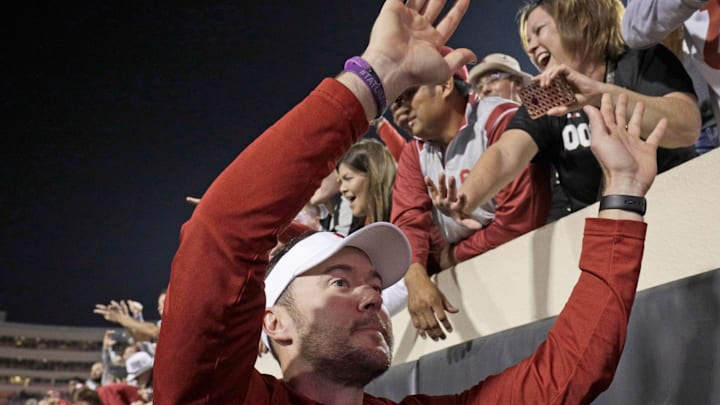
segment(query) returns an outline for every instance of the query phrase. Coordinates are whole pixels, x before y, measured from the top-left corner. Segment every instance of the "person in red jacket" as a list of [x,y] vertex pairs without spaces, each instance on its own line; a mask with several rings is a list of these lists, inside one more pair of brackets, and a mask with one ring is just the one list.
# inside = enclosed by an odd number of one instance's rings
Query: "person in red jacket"
[[[415,138],[406,145],[399,159],[393,192],[391,222],[401,228],[411,242],[413,259],[403,283],[407,286],[407,302],[412,321],[420,336],[428,336],[434,340],[445,338],[452,329],[446,312],[454,313],[458,311],[431,280],[430,276],[442,270],[486,252],[545,224],[550,206],[550,166],[545,164],[527,164],[512,182],[500,190],[492,199],[473,211],[473,217],[482,225],[480,229],[464,226],[434,207],[428,188],[428,180],[462,184],[476,163],[490,146],[497,142],[520,105],[513,100],[487,96],[479,99],[469,91],[467,69],[462,68],[455,73],[453,78],[443,83],[411,87],[395,100],[392,107],[399,126],[407,127]],[[382,133],[392,128],[390,124],[385,124],[377,130]]]
[[[388,315],[382,308],[381,289],[402,277],[410,260],[408,242],[398,228],[385,222],[368,225],[347,238],[328,232],[317,232],[288,246],[284,254],[278,254],[266,279],[268,252],[335,163],[368,129],[368,121],[382,112],[385,103],[413,85],[446,81],[457,68],[475,58],[471,51],[461,48],[443,57],[438,51],[457,26],[470,1],[458,0],[433,28],[445,2],[441,0],[415,1],[386,0],[373,28],[369,44],[358,63],[364,66],[323,81],[309,96],[251,144],[215,180],[181,231],[179,248],[174,259],[156,356],[154,395],[155,405],[200,404],[391,404],[388,400],[365,395],[364,385],[391,365],[392,335]],[[597,219],[587,220],[579,281],[546,340],[534,354],[513,367],[454,396],[411,395],[401,403],[422,404],[588,403],[609,385],[622,352],[642,258],[645,229],[640,205],[656,174],[655,151],[664,123],[644,143],[636,136],[642,111],[638,106],[627,128],[621,116],[616,123],[612,100],[606,96],[601,112],[587,108],[593,120],[598,158],[605,168],[608,199]],[[282,379],[260,374],[254,366],[261,331],[279,360],[283,375]],[[628,100],[618,99],[617,108],[622,117]],[[305,173],[308,183],[298,181],[297,173]]]

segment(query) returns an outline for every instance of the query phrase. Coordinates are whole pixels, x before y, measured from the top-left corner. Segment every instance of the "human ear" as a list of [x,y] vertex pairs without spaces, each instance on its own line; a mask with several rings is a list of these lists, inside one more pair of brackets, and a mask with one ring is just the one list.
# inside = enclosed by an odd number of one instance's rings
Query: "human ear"
[[447,81],[443,83],[442,84],[442,93],[444,98],[448,98],[453,92],[455,85],[454,78],[452,77]]
[[290,333],[292,323],[286,311],[280,307],[275,306],[270,308],[266,308],[263,317],[263,329],[269,339],[284,345],[292,342],[292,337]]

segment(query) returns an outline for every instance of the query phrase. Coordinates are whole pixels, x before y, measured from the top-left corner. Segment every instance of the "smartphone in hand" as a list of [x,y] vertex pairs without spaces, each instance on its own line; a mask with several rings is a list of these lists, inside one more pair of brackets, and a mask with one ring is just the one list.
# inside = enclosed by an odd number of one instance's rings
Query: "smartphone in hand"
[[553,107],[568,105],[577,102],[577,100],[570,86],[563,76],[557,76],[549,86],[543,88],[538,82],[534,82],[524,88],[520,92],[520,98],[523,105],[525,105],[531,118],[535,119],[544,115]]

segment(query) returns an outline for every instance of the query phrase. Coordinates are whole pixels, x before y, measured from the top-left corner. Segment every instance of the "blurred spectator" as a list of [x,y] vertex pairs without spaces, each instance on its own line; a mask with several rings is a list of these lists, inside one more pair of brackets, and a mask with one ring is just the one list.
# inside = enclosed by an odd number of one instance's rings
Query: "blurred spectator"
[[340,185],[339,190],[343,197],[349,201],[353,216],[366,218],[366,224],[380,221],[389,221],[392,196],[392,188],[396,171],[396,163],[394,158],[383,144],[375,140],[369,139],[364,139],[353,145],[350,149],[337,164],[337,169]]
[[98,393],[93,389],[87,387],[78,389],[74,392],[72,397],[73,405],[104,405],[100,398]]
[[[104,335],[103,340],[103,348],[101,354],[103,365],[102,385],[105,385],[122,381],[125,377],[125,361],[121,353],[127,351],[129,347],[134,350],[135,345],[129,345],[122,333],[112,330],[107,330]],[[125,340],[119,343],[118,339]]]
[[371,121],[370,125],[375,128],[376,133],[385,145],[388,150],[395,160],[399,160],[403,150],[408,142],[408,140],[403,137],[384,116],[378,118]]
[[532,76],[522,71],[519,62],[511,56],[500,53],[494,53],[486,56],[475,66],[469,72],[469,82],[475,90],[479,97],[495,96],[520,102],[519,92],[525,86],[530,84]]
[[350,233],[354,220],[348,201],[343,198],[339,191],[339,183],[337,171],[333,171],[322,180],[321,184],[309,200],[310,204],[317,206],[321,209],[320,222],[323,229],[327,231],[331,231],[346,235]]
[[140,351],[133,354],[126,360],[127,382],[129,384],[145,389],[152,387],[152,372],[154,359],[147,352]]
[[304,225],[313,230],[319,231],[323,229],[320,223],[321,210],[318,206],[308,203],[303,208],[295,217],[294,221],[298,222]]
[[84,385],[89,388],[93,390],[97,389],[102,383],[102,379],[104,372],[103,362],[97,362],[92,365],[90,372],[89,378],[85,381]]
[[71,405],[70,402],[62,398],[60,391],[55,390],[51,390],[47,392],[44,398],[39,401],[37,405]]
[[124,405],[145,404],[146,402],[140,393],[140,389],[136,386],[134,386],[124,383],[114,383],[100,387],[96,392],[104,405]]
[[678,54],[693,80],[698,99],[703,121],[702,131],[695,145],[698,153],[704,153],[717,147],[720,143],[717,126],[720,115],[720,51],[717,40],[720,29],[720,18],[712,17],[720,14],[720,5],[716,0],[628,0],[626,9],[622,22],[622,31],[628,45],[633,48],[646,48],[662,42],[671,49],[679,49]]
[[[123,326],[133,337],[137,341],[155,341],[159,335],[160,325],[160,320],[156,323],[143,321],[142,310],[142,305],[136,302],[133,306],[136,312],[134,316],[129,309],[128,303],[124,300],[118,301],[112,300],[109,305],[96,304],[95,308],[93,312],[103,316],[106,320]],[[165,298],[165,290],[162,290],[158,297],[158,314],[162,318],[162,309]]]

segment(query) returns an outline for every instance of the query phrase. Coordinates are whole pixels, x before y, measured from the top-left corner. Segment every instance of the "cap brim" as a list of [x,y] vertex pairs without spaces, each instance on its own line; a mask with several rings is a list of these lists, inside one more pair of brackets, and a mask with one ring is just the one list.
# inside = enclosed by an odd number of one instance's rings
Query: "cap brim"
[[408,270],[411,260],[411,248],[408,240],[401,230],[396,226],[386,222],[377,222],[364,227],[345,238],[344,246],[350,246],[358,248],[367,254],[376,270],[382,278],[383,288],[387,288],[402,279]]
[[[409,242],[401,230],[396,226],[386,222],[377,222],[368,225],[358,230],[347,237],[331,232],[317,232],[305,238],[290,249],[275,265],[265,281],[266,308],[272,307],[283,292],[295,277],[304,273],[325,261],[345,247],[352,247],[360,249],[367,255],[373,266],[381,278],[383,289],[389,287],[403,278],[411,262],[411,250]],[[261,335],[262,341],[269,347],[268,338],[263,329]]]
[[345,247],[355,247],[366,253],[382,280],[383,289],[402,279],[410,264],[411,258],[411,250],[408,240],[399,228],[387,222],[378,222],[365,226],[347,237],[331,232],[318,232],[311,235],[299,242],[279,260],[265,280],[266,308],[274,305],[280,295],[294,278],[318,265],[332,256]]
[[508,66],[502,64],[491,62],[486,62],[477,65],[470,70],[468,81],[474,86],[477,86],[477,82],[479,77],[490,71],[500,71],[512,74],[517,76],[522,77],[524,87],[531,83],[532,76],[522,71],[517,71],[508,67]]

